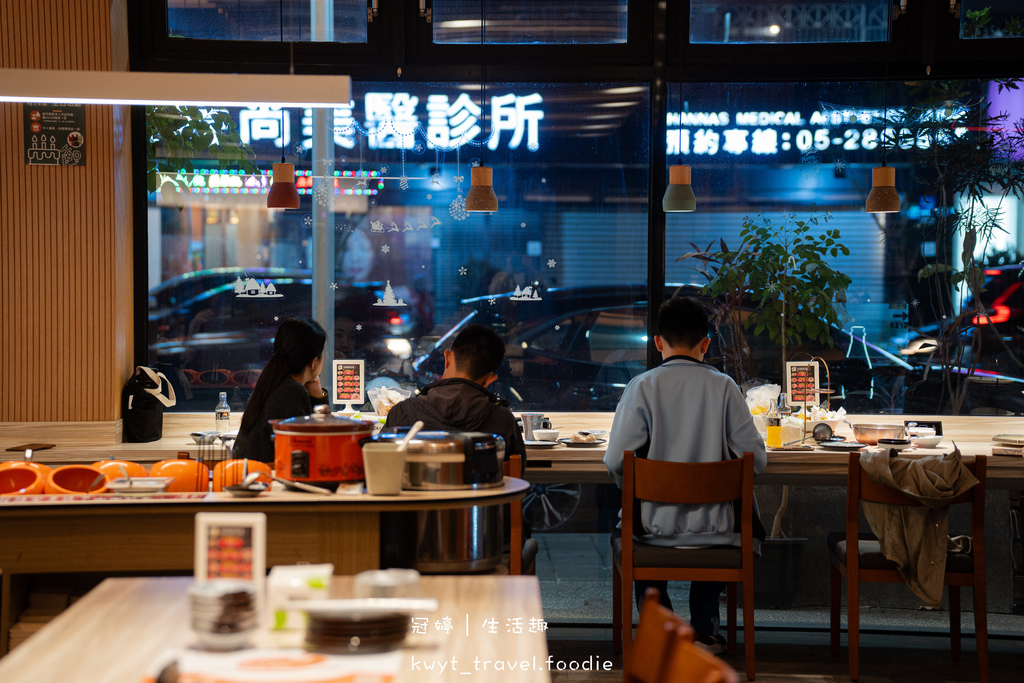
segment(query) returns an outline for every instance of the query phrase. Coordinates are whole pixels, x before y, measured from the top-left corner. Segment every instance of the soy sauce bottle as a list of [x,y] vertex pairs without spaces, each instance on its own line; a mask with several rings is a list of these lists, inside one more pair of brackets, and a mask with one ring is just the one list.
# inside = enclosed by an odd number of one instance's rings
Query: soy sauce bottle
[[219,397],[219,402],[215,408],[215,430],[226,434],[229,430],[230,418],[230,407],[227,401],[227,396],[226,392],[220,392]]

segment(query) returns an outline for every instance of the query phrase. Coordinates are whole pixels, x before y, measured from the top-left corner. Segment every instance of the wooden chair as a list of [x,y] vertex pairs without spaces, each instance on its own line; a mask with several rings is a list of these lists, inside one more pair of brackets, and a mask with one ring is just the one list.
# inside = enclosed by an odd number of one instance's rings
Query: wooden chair
[[677,629],[673,636],[673,642],[661,679],[662,683],[738,683],[740,677],[733,668],[718,658],[697,646],[694,642],[693,631],[688,627]]
[[[510,527],[511,531],[510,542],[509,574],[515,575],[522,574],[535,575],[535,561],[538,550],[537,542],[532,538],[523,543],[522,502],[520,498],[510,503]],[[521,456],[513,453],[503,464],[504,476],[522,478]]]
[[665,666],[677,632],[687,634],[692,644],[694,636],[692,628],[681,618],[660,604],[658,590],[650,587],[645,594],[644,603],[641,607],[635,648],[631,662],[623,667],[624,683],[660,683],[663,679]]
[[[629,451],[625,452],[622,497],[622,537],[613,541],[613,651],[624,650],[624,668],[630,665],[633,645],[632,634],[633,580],[727,581],[728,643],[730,655],[736,652],[736,583],[742,584],[744,632],[747,678],[753,681],[755,676],[753,598],[753,455],[747,452],[743,458],[711,463],[677,463],[637,458]],[[656,546],[635,542],[632,537],[635,531],[641,532],[639,520],[634,520],[634,501],[643,500],[674,504],[705,504],[741,501],[741,547],[725,546],[709,548],[681,549]]]
[[[859,452],[850,452],[849,459],[845,534],[833,533],[828,536],[831,561],[831,603],[830,612],[831,646],[833,657],[839,654],[841,598],[841,577],[846,577],[848,586],[847,610],[850,678],[857,681],[859,674],[859,584],[863,582],[878,583],[904,583],[895,563],[884,558],[878,540],[869,534],[859,535],[859,512],[861,500],[896,505],[920,506],[919,502],[889,487],[873,482],[861,469]],[[970,553],[948,554],[944,582],[949,587],[950,621],[953,660],[960,659],[960,586],[971,586],[973,590],[976,638],[980,682],[985,683],[989,680],[985,578],[984,539],[984,517],[986,462],[984,457],[977,457],[973,463],[964,462],[979,481],[978,485],[954,499],[949,504],[970,504],[972,549]],[[849,561],[849,548],[853,548],[854,563]]]

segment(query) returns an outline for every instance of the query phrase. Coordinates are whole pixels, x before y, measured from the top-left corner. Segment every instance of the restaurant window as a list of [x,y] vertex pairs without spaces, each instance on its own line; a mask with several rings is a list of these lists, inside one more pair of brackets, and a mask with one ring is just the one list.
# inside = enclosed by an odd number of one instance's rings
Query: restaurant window
[[[668,214],[665,261],[669,290],[706,296],[701,289],[708,281],[694,252],[714,255],[706,270],[713,278],[724,253],[741,249],[741,230],[768,227],[769,242],[745,245],[748,250],[764,250],[807,225],[812,238],[838,229],[837,239],[850,253],[825,254],[824,262],[851,280],[843,293],[831,291],[832,300],[845,304],[822,338],[809,340],[799,306],[790,298],[788,325],[803,338],[789,340],[786,361],[822,359],[828,364],[832,394],[821,400],[851,413],[972,414],[1024,413],[1021,351],[1024,346],[1013,297],[1020,285],[1022,225],[1019,190],[998,180],[1018,172],[1024,142],[1015,132],[1024,114],[1024,105],[1014,90],[994,81],[903,83],[888,84],[888,110],[882,107],[885,85],[877,82],[702,84],[673,85],[669,98],[667,149],[669,164],[691,164],[697,212]],[[732,288],[713,298],[721,311],[725,293],[738,293],[736,321],[754,318],[754,326],[731,326],[723,315],[708,358],[743,384],[783,383],[781,338],[769,328],[758,331],[752,295]],[[898,213],[870,214],[864,211],[873,167],[881,166],[884,143],[886,164],[895,168],[902,208]],[[783,275],[822,273],[802,255],[791,249],[792,260],[780,259],[779,278],[761,281],[759,292],[772,287],[768,304],[781,313]],[[977,277],[977,295],[962,282]],[[749,273],[741,286],[751,287]]]
[[[341,43],[367,43],[367,0],[333,0],[329,5],[333,8],[332,21],[318,27],[312,27],[313,14],[309,0],[173,0],[166,0],[168,36],[172,38],[215,40],[303,42],[326,40]],[[322,35],[324,25],[329,25],[333,38],[313,38]]]
[[[262,173],[250,174],[219,166],[213,157],[196,160],[196,171],[162,174],[149,196],[149,365],[160,367],[178,386],[177,411],[211,410],[221,390],[239,410],[271,353],[274,331],[286,317],[312,314],[314,286],[334,301],[331,357],[364,359],[369,380],[413,391],[440,377],[444,365],[441,350],[465,325],[478,322],[494,327],[507,341],[507,358],[494,388],[518,410],[613,410],[626,380],[644,369],[647,274],[649,97],[646,88],[615,83],[492,83],[486,88],[487,108],[481,111],[477,84],[356,82],[351,107],[334,110],[329,126],[331,158],[313,159],[312,112],[256,107],[228,110]],[[297,210],[271,211],[266,208],[267,170],[283,156],[295,165],[302,206]],[[492,166],[499,210],[492,214],[466,213],[464,203],[474,165]],[[335,242],[330,282],[314,282],[318,230],[330,230]]]
[[1024,37],[1024,15],[1022,15],[1020,2],[1016,0],[960,0],[959,5],[960,29],[960,37],[968,39],[989,38],[1017,38]]
[[544,0],[433,0],[432,20],[433,42],[439,44],[481,43],[481,16],[485,23],[485,41],[489,44],[562,44],[569,45],[626,43],[627,37],[628,0],[592,0],[588,2],[552,2]]
[[856,43],[885,41],[891,4],[885,0],[811,0],[789,3],[758,0],[693,0],[690,5],[690,43]]

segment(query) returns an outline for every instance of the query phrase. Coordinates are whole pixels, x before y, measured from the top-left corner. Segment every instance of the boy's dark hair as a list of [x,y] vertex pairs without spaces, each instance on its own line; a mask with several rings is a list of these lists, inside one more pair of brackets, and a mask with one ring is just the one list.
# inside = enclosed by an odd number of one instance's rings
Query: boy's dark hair
[[707,337],[709,330],[709,317],[707,311],[699,301],[690,297],[673,297],[662,304],[659,309],[657,334],[674,347],[693,347]]
[[505,344],[501,337],[490,328],[477,324],[472,324],[463,329],[456,337],[452,345],[451,350],[454,355],[456,368],[459,372],[470,377],[475,381],[481,380],[491,373],[496,373],[504,358],[505,352]]

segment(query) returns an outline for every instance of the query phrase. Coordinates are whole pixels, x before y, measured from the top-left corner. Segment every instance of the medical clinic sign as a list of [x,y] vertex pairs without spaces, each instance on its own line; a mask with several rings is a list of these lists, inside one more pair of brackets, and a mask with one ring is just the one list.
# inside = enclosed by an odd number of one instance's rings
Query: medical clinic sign
[[[363,145],[369,149],[403,149],[418,153],[430,149],[450,151],[481,139],[481,108],[467,93],[461,93],[453,100],[446,94],[417,95],[406,92],[366,92],[358,105],[355,99],[347,106],[333,109],[333,137],[335,145],[346,150],[360,150],[359,138],[365,138]],[[236,110],[242,140],[256,149],[267,146],[295,151],[312,149],[313,109],[286,109],[283,113],[279,107],[256,106]],[[539,148],[539,123],[545,116],[540,106],[543,100],[539,93],[522,96],[508,93],[492,96],[488,99],[489,117],[486,144],[491,151],[503,147],[513,151],[523,145],[535,153]]]

